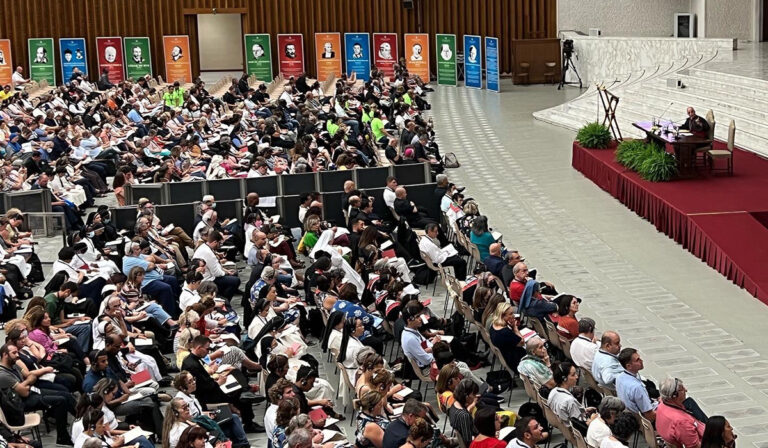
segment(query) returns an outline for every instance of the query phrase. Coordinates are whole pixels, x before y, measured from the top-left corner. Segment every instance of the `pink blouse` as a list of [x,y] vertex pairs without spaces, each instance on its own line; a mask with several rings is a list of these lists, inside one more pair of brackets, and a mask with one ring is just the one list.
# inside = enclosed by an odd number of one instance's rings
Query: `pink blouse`
[[54,353],[58,350],[58,346],[50,336],[40,329],[39,328],[30,332],[28,336],[31,340],[40,344],[44,347],[48,356],[52,355]]

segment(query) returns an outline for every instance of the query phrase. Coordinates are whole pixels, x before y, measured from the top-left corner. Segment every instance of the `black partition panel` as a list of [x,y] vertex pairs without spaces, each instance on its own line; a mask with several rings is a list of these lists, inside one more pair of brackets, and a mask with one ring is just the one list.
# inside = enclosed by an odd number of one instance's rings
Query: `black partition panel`
[[5,198],[6,193],[0,192],[0,213],[4,214],[6,213]]
[[440,203],[434,194],[436,183],[428,183],[430,184],[410,185],[406,188],[407,192],[407,198],[417,206],[426,208],[429,214],[429,216],[437,220],[441,217]]
[[423,184],[427,182],[425,175],[425,164],[421,163],[422,164],[412,164],[398,165],[394,166],[394,175],[397,179],[399,185],[412,185]]
[[137,204],[140,198],[147,198],[154,204],[163,204],[162,190],[163,186],[161,182],[156,184],[138,184],[130,186],[131,192],[130,198],[131,204]]
[[278,198],[278,202],[282,209],[281,220],[285,226],[289,228],[302,227],[302,225],[298,218],[298,211],[300,203],[299,195],[294,195],[292,196],[283,196]]
[[226,219],[239,219],[241,227],[243,225],[242,221],[243,203],[241,199],[233,200],[226,200],[222,201],[217,199],[216,202],[217,206],[216,209],[218,216],[218,221],[222,222]]
[[50,193],[48,190],[39,189],[20,192],[6,193],[4,200],[6,209],[17,208],[23,212],[45,212],[50,211],[51,198]]
[[391,216],[389,210],[384,201],[383,197],[383,193],[386,188],[366,188],[366,193],[370,196],[374,197],[373,210],[375,214],[384,220],[388,220]]
[[[324,171],[319,173],[320,185],[320,192],[330,192],[343,191],[343,186],[346,181],[353,179],[353,170],[343,170],[341,171]],[[362,175],[362,172],[358,174],[358,176]],[[364,170],[364,168],[357,171]]]
[[282,183],[282,191],[283,195],[298,195],[305,192],[311,192],[316,191],[315,173],[300,173],[302,174],[284,175],[279,176]]
[[136,207],[126,206],[128,207],[120,207],[111,209],[112,220],[115,226],[118,230],[123,229],[128,229],[132,235],[133,234],[138,212]]
[[213,195],[217,201],[220,200],[229,200],[242,198],[241,183],[241,179],[237,178],[238,179],[232,179],[210,180],[207,182],[208,194]]
[[278,195],[278,188],[279,176],[265,176],[261,177],[247,178],[245,181],[246,194],[252,192],[258,193],[260,197],[270,197]]
[[204,193],[205,181],[188,181],[186,182],[171,182],[165,184],[168,189],[168,204],[174,204],[189,203],[202,200]]
[[157,206],[155,209],[156,216],[159,218],[162,225],[166,226],[170,224],[180,227],[191,237],[194,231],[195,225],[195,208],[193,203],[184,203],[182,204],[177,204]]
[[323,203],[325,220],[337,226],[346,226],[346,223],[344,219],[342,204],[342,192],[327,192],[321,194]]
[[390,174],[390,167],[375,167],[373,168],[357,169],[357,187],[360,189],[377,188],[386,186],[386,179]]

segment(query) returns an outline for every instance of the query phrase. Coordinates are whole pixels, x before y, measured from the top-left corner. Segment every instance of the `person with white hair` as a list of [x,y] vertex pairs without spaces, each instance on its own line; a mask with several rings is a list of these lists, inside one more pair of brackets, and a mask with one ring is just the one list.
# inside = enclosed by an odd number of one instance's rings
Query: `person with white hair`
[[297,428],[290,433],[287,440],[287,444],[288,448],[312,448],[313,445],[312,432],[306,428]]
[[697,448],[701,446],[702,438],[704,434],[707,417],[692,398],[688,397],[686,387],[681,379],[667,377],[660,385],[659,389],[661,401],[656,410],[656,427],[658,433],[668,445],[677,446],[684,446],[688,448]]
[[202,240],[203,234],[208,233],[212,230],[214,230],[214,226],[218,219],[218,214],[214,209],[209,209],[202,214],[202,220],[198,223],[193,232],[193,239],[198,242]]
[[525,346],[527,354],[523,357],[518,366],[518,372],[522,375],[528,376],[532,382],[539,386],[545,386],[551,389],[555,387],[555,383],[550,365],[550,360],[544,340],[538,336],[533,336],[526,342]]

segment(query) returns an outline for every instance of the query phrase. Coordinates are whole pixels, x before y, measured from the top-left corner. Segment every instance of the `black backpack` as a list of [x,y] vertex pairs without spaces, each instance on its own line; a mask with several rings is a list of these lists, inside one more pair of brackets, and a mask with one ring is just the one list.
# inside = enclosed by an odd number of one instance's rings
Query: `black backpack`
[[25,423],[23,400],[13,388],[9,388],[0,391],[0,406],[1,407],[8,425],[13,426],[21,426]]

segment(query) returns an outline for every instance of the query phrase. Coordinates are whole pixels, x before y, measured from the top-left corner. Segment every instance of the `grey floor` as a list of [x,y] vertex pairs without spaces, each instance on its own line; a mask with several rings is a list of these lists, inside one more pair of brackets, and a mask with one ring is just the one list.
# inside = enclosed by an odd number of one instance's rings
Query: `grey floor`
[[721,61],[717,60],[703,65],[699,68],[725,73],[743,76],[744,77],[768,80],[768,42],[753,43],[745,43],[739,42],[739,49],[733,53],[733,60],[725,61]]
[[[725,414],[737,430],[740,444],[752,443],[759,448],[768,447],[768,361],[761,355],[768,350],[760,325],[768,319],[768,308],[715,272],[569,167],[573,132],[534,120],[530,113],[561,103],[579,94],[576,88],[558,92],[554,86],[518,87],[504,81],[502,94],[444,86],[429,96],[436,112],[434,119],[442,152],[455,152],[463,167],[448,171],[452,181],[467,186],[467,193],[478,200],[482,213],[488,215],[492,226],[503,233],[506,247],[520,250],[531,265],[539,270],[541,278],[554,282],[558,289],[584,298],[579,316],[595,317],[600,332],[611,328],[620,332],[623,345],[639,348],[645,361],[644,375],[660,380],[671,374],[682,379],[694,397],[710,415]],[[511,410],[525,401],[523,388],[513,389]],[[338,377],[327,363],[320,375],[337,385]],[[433,307],[441,310],[444,292],[438,289]],[[264,434],[251,438],[253,446],[265,446]],[[45,446],[53,446],[53,437],[44,437]],[[312,349],[317,359],[325,359],[316,347]],[[256,415],[261,420],[265,405],[260,405]],[[434,403],[434,393],[429,393],[429,400]]]

